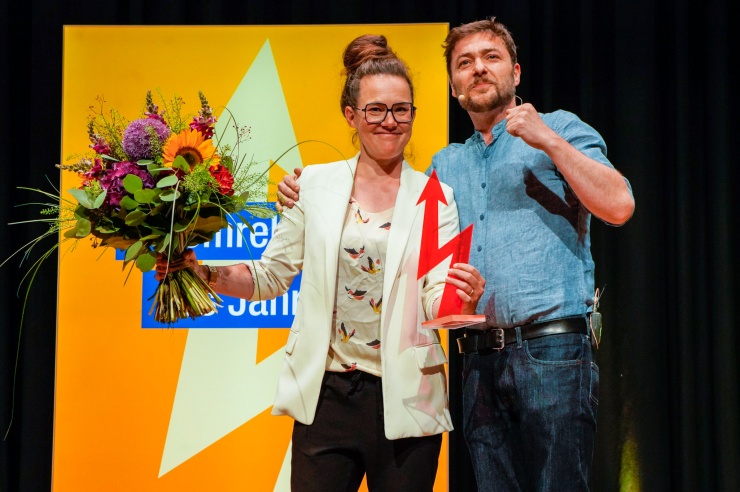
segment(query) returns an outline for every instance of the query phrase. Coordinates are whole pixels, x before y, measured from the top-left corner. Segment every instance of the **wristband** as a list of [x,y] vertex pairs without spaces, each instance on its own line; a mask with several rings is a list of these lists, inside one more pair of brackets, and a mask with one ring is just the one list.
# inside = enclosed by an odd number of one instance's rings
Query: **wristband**
[[208,282],[209,286],[213,287],[217,284],[219,276],[219,271],[216,266],[210,265],[208,265],[209,274],[208,277]]

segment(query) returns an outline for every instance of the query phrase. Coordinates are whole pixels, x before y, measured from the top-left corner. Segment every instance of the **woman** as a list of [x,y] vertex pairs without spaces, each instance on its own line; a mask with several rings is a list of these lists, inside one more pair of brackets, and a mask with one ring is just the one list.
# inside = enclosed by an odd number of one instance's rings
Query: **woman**
[[[424,320],[436,317],[445,281],[455,285],[465,313],[472,314],[486,283],[470,265],[439,266],[420,279],[416,278],[423,214],[417,204],[428,178],[405,163],[403,153],[410,138],[415,114],[412,85],[406,65],[390,50],[383,36],[365,35],[350,43],[344,53],[346,80],[340,103],[348,124],[355,129],[361,151],[350,161],[308,166],[300,177],[301,199],[293,209],[286,211],[260,262],[215,268],[198,265],[191,250],[186,261],[221,294],[255,300],[276,298],[286,292],[295,276],[303,269],[299,303],[285,349],[286,354],[272,413],[294,417],[291,482],[293,490],[357,490],[365,473],[370,490],[433,490],[442,432],[453,429],[448,409],[444,365],[446,358],[436,331],[420,327]],[[450,187],[442,186],[449,205],[440,209],[440,244],[459,233],[457,210]],[[156,267],[160,278],[168,265],[161,260]]]

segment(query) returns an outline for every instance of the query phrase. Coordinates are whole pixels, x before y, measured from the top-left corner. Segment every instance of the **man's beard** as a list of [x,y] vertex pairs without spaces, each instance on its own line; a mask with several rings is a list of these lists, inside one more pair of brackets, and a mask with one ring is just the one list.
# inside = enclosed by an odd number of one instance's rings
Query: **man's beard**
[[482,113],[506,107],[515,96],[515,88],[513,74],[505,83],[500,84],[486,77],[474,80],[473,84],[483,81],[493,84],[495,90],[491,92],[483,94],[478,94],[475,98],[468,95],[460,102],[461,106],[467,111],[475,113]]

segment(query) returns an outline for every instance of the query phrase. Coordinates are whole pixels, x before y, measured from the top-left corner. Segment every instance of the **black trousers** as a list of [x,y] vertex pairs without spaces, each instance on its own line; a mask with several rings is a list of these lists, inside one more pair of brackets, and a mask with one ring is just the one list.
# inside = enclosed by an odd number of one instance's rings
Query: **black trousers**
[[432,492],[442,440],[441,434],[429,436],[389,440],[384,435],[382,379],[359,370],[347,373],[337,373],[327,372],[324,377],[316,417],[312,426],[295,422],[292,436],[291,489],[295,492],[353,492],[357,491],[366,473],[369,491]]

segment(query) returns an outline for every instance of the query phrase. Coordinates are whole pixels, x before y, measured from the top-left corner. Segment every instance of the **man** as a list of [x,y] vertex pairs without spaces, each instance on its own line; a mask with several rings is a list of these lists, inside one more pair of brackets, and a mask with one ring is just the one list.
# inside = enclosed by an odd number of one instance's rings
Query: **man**
[[[587,490],[594,444],[599,379],[591,348],[597,316],[591,316],[594,305],[594,266],[590,251],[590,214],[612,225],[623,225],[634,212],[634,201],[628,181],[607,161],[605,144],[598,133],[571,113],[563,111],[540,115],[531,104],[517,105],[515,90],[521,75],[513,39],[505,26],[493,18],[452,28],[444,44],[451,91],[471,117],[476,133],[463,144],[452,144],[435,155],[431,167],[455,192],[462,227],[475,223],[470,261],[487,281],[479,306],[489,319],[482,330],[471,330],[457,343],[465,357],[463,373],[464,430],[479,490]],[[290,178],[279,187],[287,205],[298,196],[285,184],[293,184]]]

